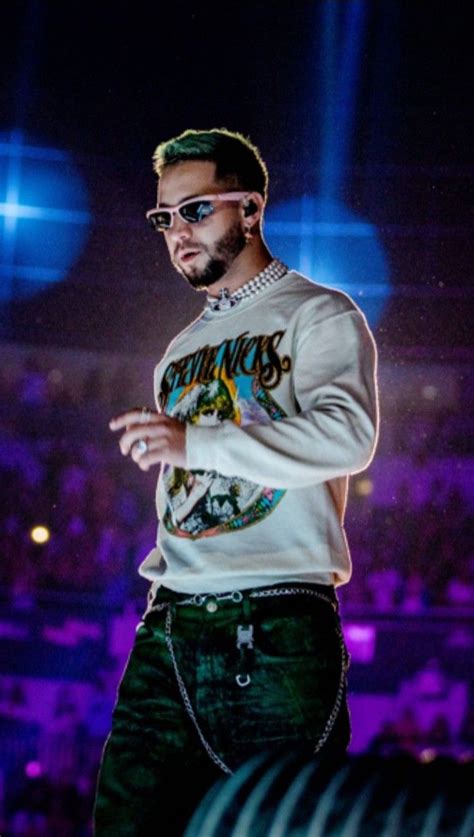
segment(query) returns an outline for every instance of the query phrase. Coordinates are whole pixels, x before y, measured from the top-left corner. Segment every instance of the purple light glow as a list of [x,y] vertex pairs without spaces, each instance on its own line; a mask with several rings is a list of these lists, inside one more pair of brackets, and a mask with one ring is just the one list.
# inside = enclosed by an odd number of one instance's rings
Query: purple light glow
[[368,664],[373,662],[375,655],[377,633],[374,625],[350,623],[346,625],[344,630],[347,648],[353,661],[355,662]]
[[32,779],[36,779],[41,776],[43,772],[41,763],[37,761],[30,761],[26,763],[24,771],[27,778]]

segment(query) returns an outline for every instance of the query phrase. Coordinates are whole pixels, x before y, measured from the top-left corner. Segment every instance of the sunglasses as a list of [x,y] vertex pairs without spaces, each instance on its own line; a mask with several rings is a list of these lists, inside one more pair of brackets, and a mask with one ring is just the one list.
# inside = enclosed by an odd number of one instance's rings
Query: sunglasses
[[198,223],[215,212],[214,202],[237,201],[247,196],[248,192],[238,191],[202,196],[189,199],[181,203],[171,207],[157,207],[147,212],[146,215],[147,220],[154,230],[161,232],[171,228],[173,224],[175,214],[179,214],[180,218],[186,222],[192,224]]

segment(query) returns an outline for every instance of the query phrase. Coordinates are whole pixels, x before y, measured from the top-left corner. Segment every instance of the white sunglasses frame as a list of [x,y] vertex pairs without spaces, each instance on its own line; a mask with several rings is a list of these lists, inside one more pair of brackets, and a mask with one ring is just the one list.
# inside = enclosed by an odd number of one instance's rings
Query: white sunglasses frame
[[235,191],[231,192],[200,195],[187,199],[176,205],[172,206],[158,206],[146,212],[146,220],[153,226],[151,219],[156,213],[164,211],[171,213],[171,221],[169,226],[161,229],[154,227],[157,232],[163,232],[172,228],[175,215],[179,214],[183,221],[190,224],[200,223],[200,221],[191,221],[185,218],[180,214],[180,210],[186,205],[196,202],[203,201],[238,201],[248,196],[251,193],[242,191]]

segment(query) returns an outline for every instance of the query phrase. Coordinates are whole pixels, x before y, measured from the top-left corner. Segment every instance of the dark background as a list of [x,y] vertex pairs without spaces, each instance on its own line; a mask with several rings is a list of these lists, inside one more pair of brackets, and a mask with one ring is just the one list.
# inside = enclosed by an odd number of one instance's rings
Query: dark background
[[[0,114],[3,130],[19,127],[39,143],[72,151],[89,188],[93,223],[86,248],[65,281],[32,300],[14,303],[5,312],[9,340],[155,355],[201,306],[201,301],[169,267],[163,245],[144,224],[144,213],[154,202],[156,185],[150,159],[157,143],[188,128],[225,127],[245,133],[259,146],[270,170],[270,202],[317,191],[325,102],[322,54],[323,10],[331,2],[341,22],[347,4],[339,0],[311,2],[245,2],[103,3],[30,0],[8,4],[2,11]],[[359,73],[349,94],[354,113],[348,171],[342,197],[346,204],[377,227],[384,246],[395,291],[375,332],[380,349],[387,356],[420,348],[444,357],[472,348],[473,293],[472,176],[474,172],[472,134],[472,31],[461,3],[384,1],[366,3]]]

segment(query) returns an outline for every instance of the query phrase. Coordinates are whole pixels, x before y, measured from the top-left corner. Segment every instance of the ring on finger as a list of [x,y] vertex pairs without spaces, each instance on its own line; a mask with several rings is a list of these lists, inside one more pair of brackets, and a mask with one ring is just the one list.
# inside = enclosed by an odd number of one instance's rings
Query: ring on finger
[[144,454],[148,452],[148,444],[145,439],[140,439],[135,443],[134,447],[140,454]]
[[151,412],[147,407],[143,407],[140,414],[139,421],[141,423],[147,423],[150,421],[151,417]]

